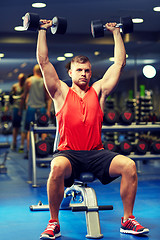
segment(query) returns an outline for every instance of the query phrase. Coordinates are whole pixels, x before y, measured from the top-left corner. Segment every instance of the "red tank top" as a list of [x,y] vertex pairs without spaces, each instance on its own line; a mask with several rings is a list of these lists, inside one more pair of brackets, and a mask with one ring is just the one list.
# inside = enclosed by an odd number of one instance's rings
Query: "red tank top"
[[58,146],[58,150],[98,150],[103,149],[101,138],[101,130],[103,118],[103,113],[100,106],[98,99],[97,93],[95,91],[93,87],[90,87],[83,98],[82,98],[76,93],[71,89],[69,89],[67,96],[65,100],[64,104],[61,109],[56,115],[59,127],[60,141]]

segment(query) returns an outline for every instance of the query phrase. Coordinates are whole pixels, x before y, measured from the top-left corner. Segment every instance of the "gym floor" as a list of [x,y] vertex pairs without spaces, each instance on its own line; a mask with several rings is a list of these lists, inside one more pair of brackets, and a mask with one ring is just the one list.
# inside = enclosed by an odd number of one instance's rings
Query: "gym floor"
[[[38,188],[34,188],[29,184],[27,183],[28,173],[28,160],[24,160],[24,153],[12,152],[10,149],[9,151],[6,163],[7,170],[7,174],[0,174],[0,227],[1,225],[0,236],[1,240],[11,239],[22,240],[38,240],[40,235],[44,230],[49,220],[49,211],[43,211],[31,212],[28,206],[36,204],[40,201],[47,205],[46,183],[49,172],[49,167],[45,168],[37,167],[37,180],[40,185]],[[99,205],[105,205],[110,204],[114,207],[113,211],[99,211],[100,219],[101,231],[104,236],[103,239],[114,240],[124,239],[131,240],[142,238],[154,240],[159,240],[160,226],[160,161],[153,160],[146,163],[141,162],[138,175],[139,179],[138,185],[138,189],[135,203],[134,214],[139,222],[150,229],[150,233],[145,236],[137,237],[132,235],[122,234],[119,232],[120,224],[120,220],[123,213],[123,208],[119,193],[120,183],[120,178],[108,185],[104,186],[97,181],[88,185],[90,185],[95,189]],[[59,215],[61,227],[61,232],[62,236],[57,239],[62,240],[80,240],[85,239],[86,229],[85,214],[82,212],[73,212],[65,210],[61,210]],[[1,141],[11,141],[10,136],[4,137],[0,136]],[[2,148],[0,154],[0,164],[3,160],[4,152]]]

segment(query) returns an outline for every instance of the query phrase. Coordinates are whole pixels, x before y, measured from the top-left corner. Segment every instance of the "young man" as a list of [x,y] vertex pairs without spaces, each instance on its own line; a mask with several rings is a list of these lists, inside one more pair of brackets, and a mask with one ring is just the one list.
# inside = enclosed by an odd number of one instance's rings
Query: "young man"
[[60,141],[57,152],[53,155],[53,159],[51,165],[51,170],[47,184],[47,188],[50,212],[51,217],[48,225],[45,231],[41,234],[40,239],[54,239],[60,235],[60,227],[58,217],[59,209],[64,193],[64,186],[70,186],[73,182],[74,178],[79,176],[81,171],[91,171],[105,185],[121,175],[121,183],[120,192],[124,209],[124,215],[121,220],[121,232],[135,234],[149,233],[148,229],[141,226],[135,219],[132,213],[137,189],[137,176],[135,163],[129,158],[103,149],[101,138],[101,129],[103,118],[103,114],[105,99],[115,87],[119,79],[122,70],[125,65],[125,58],[126,54],[123,41],[119,29],[115,27],[116,23],[107,23],[105,26],[113,35],[115,45],[114,54],[114,64],[107,70],[102,79],[96,82],[89,88],[89,83],[91,76],[91,65],[87,57],[81,56],[74,57],[71,62],[68,72],[72,80],[72,87],[70,88],[62,81],[59,78],[53,66],[49,61],[48,54],[48,50],[46,38],[46,30],[52,26],[52,20],[42,20],[43,24],[39,30],[37,46],[37,59],[42,71],[46,88],[50,96],[53,100],[59,128]]
[[[35,122],[35,114],[39,112],[42,113],[46,113],[50,118],[50,111],[52,102],[48,94],[44,85],[44,84],[40,67],[37,63],[33,68],[33,76],[30,77],[26,79],[25,85],[24,88],[24,92],[22,96],[21,105],[22,107],[25,101],[26,103],[27,109],[26,113],[25,128],[27,132],[27,151],[26,158],[28,158],[29,146],[29,134],[30,124],[31,122]],[[46,135],[47,134],[42,134],[42,139],[45,139]]]
[[[19,133],[19,130],[21,126],[22,122],[22,117],[19,113],[21,100],[21,97],[24,91],[24,86],[26,78],[23,72],[18,75],[18,82],[12,85],[11,93],[17,98],[14,99],[12,107],[13,107],[13,130],[12,134],[13,138],[13,142],[11,146],[11,150],[16,151],[17,147],[17,137]],[[25,130],[21,131],[21,142],[19,150],[22,151],[24,150],[24,142],[26,135]],[[23,104],[22,109],[22,113],[23,115],[24,106]]]

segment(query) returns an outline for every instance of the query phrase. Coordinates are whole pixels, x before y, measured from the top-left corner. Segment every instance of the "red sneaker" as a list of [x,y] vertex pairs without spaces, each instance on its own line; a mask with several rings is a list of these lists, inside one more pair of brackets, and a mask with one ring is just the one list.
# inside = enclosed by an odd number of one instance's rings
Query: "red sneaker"
[[120,232],[123,233],[131,234],[136,235],[141,234],[145,234],[149,233],[149,229],[146,228],[142,226],[136,221],[134,216],[132,215],[133,216],[129,216],[129,217],[124,223],[123,220],[123,216],[121,220],[121,225]]
[[45,240],[51,240],[61,236],[60,230],[60,226],[57,222],[56,220],[49,220],[49,222],[46,229],[45,230],[40,236],[40,239]]

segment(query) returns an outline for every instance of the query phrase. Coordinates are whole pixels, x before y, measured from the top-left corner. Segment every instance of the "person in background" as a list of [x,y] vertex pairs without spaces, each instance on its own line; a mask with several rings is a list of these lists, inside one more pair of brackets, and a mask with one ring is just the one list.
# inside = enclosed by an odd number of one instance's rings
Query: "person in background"
[[[50,97],[45,88],[40,68],[38,64],[36,64],[33,69],[33,75],[26,79],[26,80],[24,88],[24,92],[22,96],[21,103],[21,111],[23,106],[25,101],[26,101],[26,113],[25,128],[27,131],[27,152],[25,158],[28,158],[29,146],[29,134],[30,124],[31,122],[35,122],[36,116],[36,114],[41,113],[46,113],[50,118],[50,112],[52,101]],[[44,140],[46,138],[46,134],[42,134],[41,137]]]
[[[16,151],[17,147],[17,136],[18,136],[21,125],[22,116],[19,112],[21,103],[21,97],[24,91],[24,86],[26,78],[24,73],[20,73],[18,76],[18,82],[13,85],[11,91],[10,95],[11,95],[13,100],[12,111],[12,116],[13,132],[12,130],[13,141],[11,146],[11,150]],[[20,151],[23,150],[24,146],[25,133],[22,130],[21,132],[21,143],[19,149]],[[21,106],[23,113],[24,106],[25,105]]]

